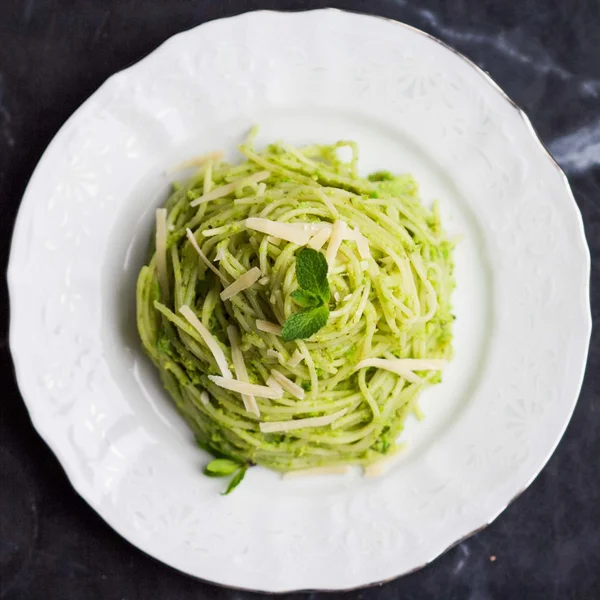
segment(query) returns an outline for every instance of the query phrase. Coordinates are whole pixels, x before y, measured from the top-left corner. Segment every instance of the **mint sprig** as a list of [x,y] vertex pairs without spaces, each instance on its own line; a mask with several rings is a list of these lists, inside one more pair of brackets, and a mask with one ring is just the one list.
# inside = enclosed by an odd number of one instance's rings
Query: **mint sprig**
[[325,258],[322,253],[310,248],[302,248],[296,258],[296,277],[300,288],[290,294],[295,302],[302,308],[287,319],[282,330],[282,339],[286,342],[298,339],[307,339],[323,327],[327,322],[329,315],[328,305],[331,294],[327,278],[328,266]]
[[225,477],[233,475],[226,489],[221,495],[226,495],[232,492],[242,481],[248,469],[249,465],[245,463],[238,462],[237,460],[226,458],[217,458],[208,463],[204,470],[204,474],[210,477]]

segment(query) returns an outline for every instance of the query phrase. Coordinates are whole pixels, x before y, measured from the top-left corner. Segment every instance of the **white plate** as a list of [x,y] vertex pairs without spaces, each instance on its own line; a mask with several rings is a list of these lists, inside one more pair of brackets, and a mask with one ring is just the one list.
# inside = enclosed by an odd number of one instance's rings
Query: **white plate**
[[[259,12],[210,23],[172,38],[140,63],[110,78],[66,123],[43,156],[28,187],[18,217],[10,259],[11,343],[19,384],[35,426],[59,458],[75,488],[113,528],[145,552],[186,573],[225,585],[266,591],[349,588],[392,578],[420,567],[497,516],[536,476],[559,441],[573,410],[581,384],[591,326],[588,295],[589,259],[580,217],[564,175],[541,146],[528,121],[487,76],[462,56],[414,28],[378,18],[326,10],[292,14]],[[464,237],[457,252],[455,357],[442,382],[423,396],[424,423],[410,423],[405,435],[410,449],[389,476],[374,480],[352,476],[284,481],[268,470],[254,469],[231,497],[218,495],[223,483],[199,474],[206,459],[173,409],[140,347],[134,324],[134,284],[150,235],[153,209],[165,199],[172,175],[165,171],[189,157],[222,147],[231,153],[253,123],[262,124],[260,141],[281,138],[293,143],[353,139],[360,143],[363,171],[381,168],[414,173],[426,202],[439,198],[448,230]]]

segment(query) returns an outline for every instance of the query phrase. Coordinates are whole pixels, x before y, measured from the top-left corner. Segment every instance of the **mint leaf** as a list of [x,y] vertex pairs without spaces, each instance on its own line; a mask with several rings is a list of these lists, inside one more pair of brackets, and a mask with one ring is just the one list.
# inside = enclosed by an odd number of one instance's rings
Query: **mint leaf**
[[299,285],[304,291],[312,293],[322,299],[325,304],[329,303],[330,295],[330,290],[327,278],[328,266],[325,257],[322,253],[310,248],[302,248],[296,256],[296,275]]
[[236,472],[226,489],[221,495],[227,495],[233,491],[242,481],[248,469],[248,465],[242,465]]
[[290,316],[286,321],[282,330],[282,339],[286,342],[298,339],[307,339],[324,326],[327,322],[329,315],[329,310],[327,306],[323,305],[318,307],[304,308]]
[[298,305],[305,308],[322,306],[323,300],[318,296],[312,292],[307,291],[301,288],[291,293],[291,296]]
[[323,254],[313,249],[304,248],[296,255],[296,275],[300,288],[290,294],[295,302],[303,308],[289,317],[284,325],[282,332],[282,339],[287,342],[296,339],[305,339],[310,337],[326,324],[329,316],[329,309],[327,305],[330,298],[330,290],[327,278],[328,266]]
[[207,464],[204,471],[206,475],[213,477],[219,477],[231,475],[233,473],[240,467],[240,464],[232,460],[226,459],[216,459]]

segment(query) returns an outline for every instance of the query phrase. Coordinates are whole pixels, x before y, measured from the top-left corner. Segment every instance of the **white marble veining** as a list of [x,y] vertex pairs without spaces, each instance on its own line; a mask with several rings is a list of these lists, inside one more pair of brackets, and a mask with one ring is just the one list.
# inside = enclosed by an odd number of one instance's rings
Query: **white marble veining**
[[564,170],[569,174],[577,175],[593,167],[600,165],[600,120],[596,120],[564,135],[556,138],[551,141],[548,146],[551,153]]

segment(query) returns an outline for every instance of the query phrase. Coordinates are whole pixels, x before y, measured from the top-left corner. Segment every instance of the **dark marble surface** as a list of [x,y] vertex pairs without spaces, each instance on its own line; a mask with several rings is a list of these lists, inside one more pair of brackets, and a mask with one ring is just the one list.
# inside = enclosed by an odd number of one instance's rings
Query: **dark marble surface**
[[[170,35],[211,19],[259,8],[299,9],[326,6],[323,2],[278,1],[106,0],[0,0],[0,254],[5,268],[13,223],[25,185],[47,143],[74,109],[112,73],[140,59]],[[539,134],[568,174],[583,215],[592,255],[592,300],[594,323],[598,321],[600,302],[600,0],[421,0],[369,0],[332,3],[338,7],[379,14],[401,20],[429,32],[463,52],[490,73],[509,95],[528,112]],[[56,459],[34,431],[14,380],[7,342],[8,316],[6,283],[0,287],[0,594],[1,600],[250,598],[252,594],[235,592],[200,583],[150,559],[115,534],[74,492]],[[351,598],[420,600],[561,599],[600,599],[600,372],[600,338],[594,333],[583,391],[572,421],[556,453],[530,488],[490,527],[456,547],[423,570],[383,586],[346,594]]]

